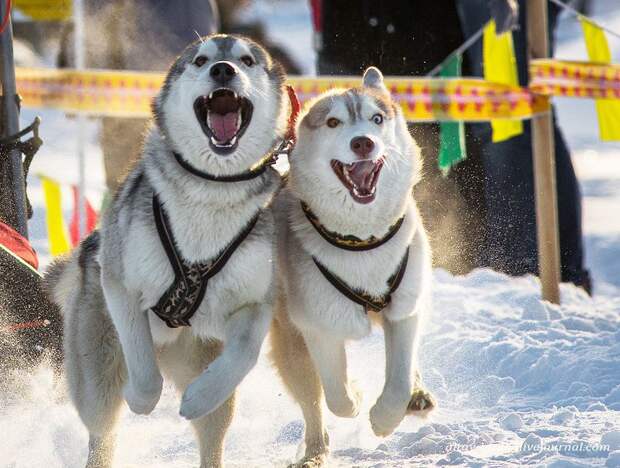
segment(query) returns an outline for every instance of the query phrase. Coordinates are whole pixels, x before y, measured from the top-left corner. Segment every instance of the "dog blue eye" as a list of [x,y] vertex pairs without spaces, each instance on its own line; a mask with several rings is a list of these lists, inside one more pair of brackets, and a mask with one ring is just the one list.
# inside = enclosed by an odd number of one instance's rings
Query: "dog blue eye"
[[383,123],[383,117],[381,114],[377,113],[378,114],[373,115],[372,119],[375,124],[380,125]]
[[241,60],[246,66],[250,67],[254,65],[254,61],[251,56],[246,55],[242,57],[241,56]]
[[196,57],[193,63],[198,67],[202,67],[207,61],[209,59],[205,56],[200,56]]

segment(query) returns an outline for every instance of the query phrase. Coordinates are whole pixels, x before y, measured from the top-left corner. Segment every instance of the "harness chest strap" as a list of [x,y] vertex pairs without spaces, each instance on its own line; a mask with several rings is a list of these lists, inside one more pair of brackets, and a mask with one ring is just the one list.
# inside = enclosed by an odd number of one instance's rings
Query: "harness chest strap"
[[394,237],[401,227],[404,220],[404,215],[391,225],[386,235],[380,238],[373,236],[366,239],[361,239],[352,235],[343,235],[329,230],[323,226],[318,218],[306,203],[301,201],[301,208],[309,222],[322,237],[333,246],[346,250],[353,251],[365,251],[374,249],[384,244]]
[[183,259],[178,250],[170,225],[168,218],[156,195],[153,195],[153,211],[157,230],[160,240],[175,274],[175,278],[170,286],[151,310],[171,328],[176,328],[180,326],[190,326],[189,322],[200,305],[204,297],[209,279],[217,274],[225,265],[232,255],[250,233],[258,221],[261,211],[259,210],[239,234],[210,262],[190,263]]
[[388,289],[387,293],[381,296],[372,296],[359,289],[351,287],[343,280],[328,269],[313,256],[312,258],[317,267],[324,277],[342,294],[352,301],[364,307],[365,314],[369,311],[377,312],[381,311],[390,304],[392,295],[399,287],[405,273],[408,261],[409,253],[409,246],[408,246],[402,259],[393,275],[387,280]]

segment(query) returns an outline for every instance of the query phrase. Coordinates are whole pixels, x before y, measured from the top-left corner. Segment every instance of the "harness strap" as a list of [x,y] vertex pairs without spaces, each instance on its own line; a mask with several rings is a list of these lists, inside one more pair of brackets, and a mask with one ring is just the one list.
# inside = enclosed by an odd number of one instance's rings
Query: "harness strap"
[[354,251],[366,251],[374,249],[388,242],[398,232],[404,221],[404,216],[400,218],[390,227],[388,232],[384,237],[380,238],[372,236],[367,239],[361,239],[352,235],[343,235],[326,229],[320,222],[318,218],[306,203],[301,200],[301,207],[306,217],[319,234],[328,242],[334,246],[345,250]]
[[266,171],[267,167],[272,165],[275,163],[277,152],[272,152],[270,153],[252,168],[244,172],[238,174],[218,176],[202,171],[193,166],[189,163],[178,153],[174,152],[174,156],[179,165],[192,174],[205,180],[219,182],[237,182],[250,180],[260,176]]
[[329,270],[313,256],[313,260],[319,270],[323,275],[339,292],[352,301],[364,307],[364,312],[367,313],[368,311],[379,312],[389,305],[391,301],[391,296],[399,287],[407,267],[409,252],[408,246],[396,272],[387,280],[388,292],[382,296],[372,296],[359,289],[350,287],[346,282]]
[[198,263],[189,263],[182,258],[173,235],[168,218],[156,195],[153,195],[153,209],[156,226],[160,240],[175,274],[175,278],[170,286],[151,310],[171,328],[176,328],[180,326],[190,326],[189,322],[202,302],[209,279],[219,273],[236,250],[252,231],[257,222],[261,212],[260,209],[239,234],[210,262]]

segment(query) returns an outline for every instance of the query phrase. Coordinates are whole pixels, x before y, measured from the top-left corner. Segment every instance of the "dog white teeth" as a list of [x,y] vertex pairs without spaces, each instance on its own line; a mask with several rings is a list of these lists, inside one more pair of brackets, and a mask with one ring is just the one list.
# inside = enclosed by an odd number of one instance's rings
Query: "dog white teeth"
[[212,91],[208,96],[209,99],[212,99],[214,92]]
[[211,139],[210,138],[212,144],[216,146],[220,146],[218,142],[215,138],[215,137],[212,136]]
[[241,112],[238,112],[237,121],[237,128],[239,129],[241,127],[242,121]]
[[232,145],[236,144],[237,140],[237,136],[234,136],[230,141],[229,147],[230,146],[234,146]]
[[346,165],[345,167],[343,164],[343,174],[347,182],[352,185],[355,185],[349,174],[349,170]]
[[373,188],[371,192],[368,194],[361,194],[358,189],[358,188],[354,186],[352,189],[353,194],[358,198],[364,199],[369,198],[370,198],[374,195],[375,191],[375,188]]

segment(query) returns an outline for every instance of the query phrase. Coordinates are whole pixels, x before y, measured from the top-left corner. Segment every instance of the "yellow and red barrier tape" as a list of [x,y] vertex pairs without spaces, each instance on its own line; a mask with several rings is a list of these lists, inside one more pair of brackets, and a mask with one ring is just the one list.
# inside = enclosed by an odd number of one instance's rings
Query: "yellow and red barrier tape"
[[554,96],[589,98],[620,99],[620,65],[600,64],[595,63],[546,60],[535,60],[530,67],[530,90],[535,93]]
[[[523,119],[531,117],[534,113],[543,112],[548,109],[547,98],[534,95],[524,88],[489,82],[474,78],[419,78],[396,77],[386,79],[386,85],[396,101],[400,104],[407,119],[414,121],[440,121],[445,120],[484,121],[492,119],[512,118]],[[343,87],[360,86],[360,78],[338,78],[334,77],[300,78],[290,77],[289,82],[295,89],[301,101],[305,101],[333,87]]]
[[[415,121],[440,121],[445,120],[484,121],[503,118],[524,119],[548,110],[548,96],[560,96],[620,98],[620,66],[546,60],[532,63],[532,81],[530,89],[488,82],[473,78],[419,78],[397,77],[386,79],[386,84],[395,98],[400,104],[407,119]],[[164,74],[102,70],[66,70],[31,68],[16,68],[17,87],[24,107],[61,109],[66,112],[78,112],[97,116],[148,117],[151,111],[151,101],[163,83]],[[289,77],[288,82],[295,88],[302,103],[330,88],[356,86],[361,83],[358,77]]]

